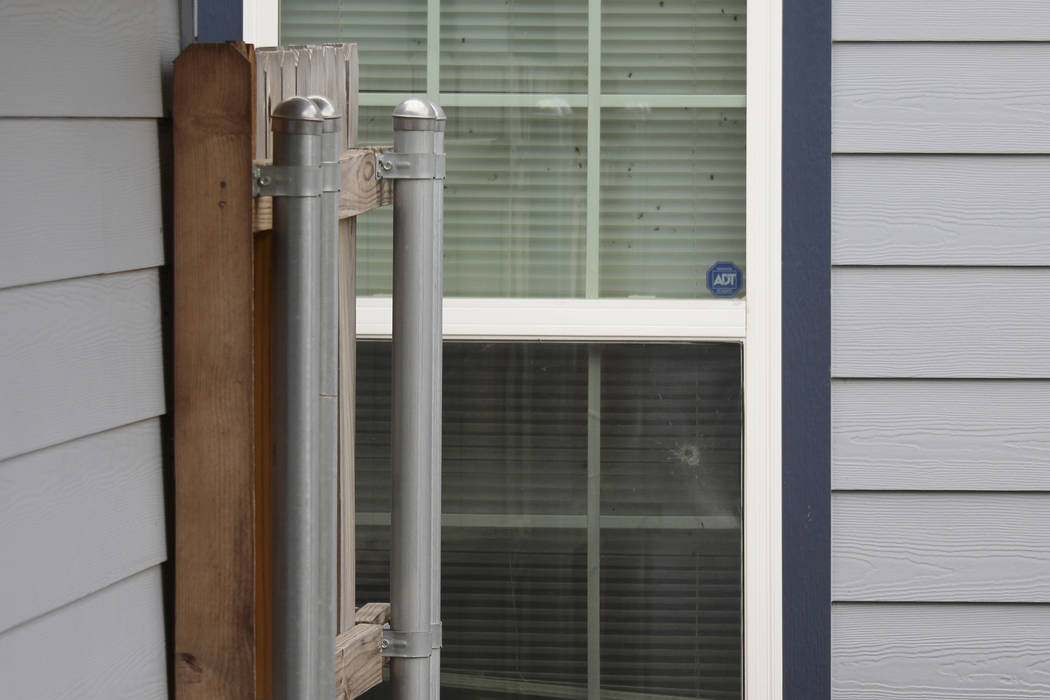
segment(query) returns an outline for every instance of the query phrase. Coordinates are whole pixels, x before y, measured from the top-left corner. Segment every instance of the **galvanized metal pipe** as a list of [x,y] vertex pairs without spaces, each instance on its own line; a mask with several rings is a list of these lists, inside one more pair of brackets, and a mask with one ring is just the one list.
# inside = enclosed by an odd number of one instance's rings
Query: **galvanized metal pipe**
[[[434,301],[435,279],[435,187],[433,177],[403,173],[394,181],[393,346],[392,436],[391,593],[391,632],[410,641],[411,654],[391,658],[391,688],[393,700],[429,700],[431,693],[432,548],[433,448],[434,417],[433,410],[435,333],[440,333],[440,326],[435,327]],[[419,155],[433,157],[437,118],[435,106],[427,99],[406,99],[394,111],[394,159],[406,154],[402,162],[420,161]]]
[[[432,486],[431,509],[431,628],[439,631],[442,623],[441,614],[442,488],[442,403],[443,363],[443,201],[444,179],[435,179],[433,183],[434,195],[434,232],[432,238],[432,253],[434,270],[432,291],[430,297],[433,322],[432,389],[431,393],[432,415],[432,439],[431,476]],[[437,104],[432,102],[436,115],[433,151],[435,155],[444,156],[445,150],[444,142],[447,120],[444,110]],[[431,660],[431,700],[440,700],[440,645],[434,644]]]
[[338,548],[338,423],[339,273],[339,206],[341,138],[342,119],[330,101],[321,95],[310,98],[324,119],[321,138],[321,162],[323,185],[320,220],[320,259],[319,282],[320,287],[319,372],[319,477],[317,481],[318,572],[316,602],[318,621],[316,632],[318,648],[318,698],[335,698],[335,640],[338,633],[337,604]]
[[[318,617],[317,602],[319,558],[317,509],[318,501],[319,330],[320,218],[321,200],[320,192],[274,195],[273,232],[272,410],[273,456],[272,478],[273,508],[273,642],[272,647],[273,693],[275,700],[315,700],[318,696]],[[322,116],[315,104],[306,98],[294,97],[279,103],[272,115],[275,168],[319,169],[321,159]]]

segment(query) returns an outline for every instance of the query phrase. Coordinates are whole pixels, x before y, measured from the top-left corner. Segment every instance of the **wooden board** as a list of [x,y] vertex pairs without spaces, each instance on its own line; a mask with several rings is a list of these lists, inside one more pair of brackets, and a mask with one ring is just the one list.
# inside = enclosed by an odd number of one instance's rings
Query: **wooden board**
[[835,380],[832,384],[832,488],[839,489],[1050,491],[1050,474],[1046,457],[1050,452],[1050,382],[1041,380],[1017,381],[981,380],[948,381],[934,380]]
[[253,283],[254,287],[253,372],[254,389],[255,549],[256,698],[265,699],[271,698],[272,668],[272,538],[273,534],[272,505],[272,488],[271,376],[272,368],[271,337],[272,323],[272,234],[267,231],[255,235]]
[[832,158],[832,264],[881,265],[1050,265],[1050,199],[1045,195],[1050,189],[1050,158],[1026,156],[898,156],[837,155]]
[[161,77],[163,63],[171,60],[171,47],[178,44],[178,26],[173,2],[141,2],[137,0],[43,0],[35,2],[0,2],[0,65],[6,66],[0,75],[0,116],[79,116],[158,117],[163,115]]
[[1040,312],[1050,303],[1050,275],[1040,268],[839,268],[832,270],[832,375],[837,377],[1016,378],[1050,378],[1050,327]]
[[152,419],[27,454],[0,464],[0,548],[5,574],[0,578],[0,632],[59,607],[166,560],[166,552],[159,420]]
[[0,119],[0,143],[10,144],[0,162],[0,211],[4,211],[4,223],[0,231],[0,288],[24,284],[158,266],[164,263],[161,215],[161,192],[157,125],[154,120],[38,120]]
[[343,121],[343,148],[353,148],[357,143],[358,81],[357,44],[336,43],[317,46],[286,48],[263,48],[257,51],[256,87],[258,95],[256,117],[256,160],[272,159],[271,115],[274,107],[284,99],[294,95],[306,96],[320,94],[329,98],[340,114],[352,117]]
[[175,249],[174,344],[175,436],[175,682],[177,699],[242,700],[255,690],[255,468],[253,366],[253,247],[250,168],[253,152],[254,66],[251,47],[240,44],[221,45],[193,44],[176,60],[174,131],[175,175]]
[[837,0],[832,3],[832,36],[837,41],[1050,41],[1050,17],[1044,0],[1001,0],[993,3],[986,0]]
[[356,623],[354,611],[356,606],[356,485],[355,474],[356,356],[356,218],[340,221],[339,351],[339,524],[338,613],[339,617],[338,628],[340,632],[349,631]]
[[929,44],[889,43],[835,44],[832,53],[832,149],[841,153],[1050,153],[1050,94],[1045,77],[1050,73],[1050,43],[986,44],[945,43]]
[[0,380],[4,399],[0,404],[0,460],[89,434],[160,415],[165,412],[160,307],[157,270],[151,269],[17,287],[0,291]]
[[336,641],[336,663],[337,691],[336,696],[338,700],[353,700],[382,682],[382,667],[385,661],[381,654],[382,625],[390,620],[390,603],[370,603],[361,607],[356,614],[356,623],[339,635]]
[[838,601],[928,601],[1050,603],[1050,532],[1047,528],[1047,499],[1043,493],[884,493],[862,492],[832,494],[832,597]]
[[153,567],[0,635],[0,676],[3,680],[3,697],[22,700],[68,700],[94,698],[113,700],[165,700],[168,696],[164,620],[160,567]]
[[[377,151],[390,150],[390,146],[371,146],[351,149],[345,152],[340,159],[342,178],[339,196],[340,219],[347,219],[381,206],[392,204],[392,180],[375,180],[375,155]],[[253,231],[263,231],[272,228],[273,205],[271,197],[258,197],[253,211]],[[257,165],[270,161],[256,161]]]
[[1044,668],[1050,655],[1050,605],[985,605],[841,604],[832,606],[831,697],[835,700],[1030,700],[1050,698],[1050,681]]

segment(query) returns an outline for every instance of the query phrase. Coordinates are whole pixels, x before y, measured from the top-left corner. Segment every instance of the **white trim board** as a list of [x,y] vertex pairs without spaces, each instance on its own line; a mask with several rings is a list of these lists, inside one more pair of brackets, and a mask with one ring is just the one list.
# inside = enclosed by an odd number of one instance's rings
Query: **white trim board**
[[[746,327],[746,305],[743,299],[722,300],[583,299],[445,298],[443,305],[443,333],[446,340],[638,341],[641,336],[647,341],[743,341]],[[360,297],[357,301],[357,331],[359,339],[383,339],[391,336],[392,299],[388,297]]]

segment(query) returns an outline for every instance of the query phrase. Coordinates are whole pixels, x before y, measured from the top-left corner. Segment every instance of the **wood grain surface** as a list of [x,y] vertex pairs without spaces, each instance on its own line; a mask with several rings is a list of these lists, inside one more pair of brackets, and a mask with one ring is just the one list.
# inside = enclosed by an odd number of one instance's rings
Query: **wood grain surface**
[[174,134],[175,158],[175,293],[174,314],[175,458],[175,681],[178,700],[243,700],[255,691],[255,509],[254,496],[253,249],[250,168],[253,152],[254,73],[250,47],[240,44],[193,44],[176,60]]

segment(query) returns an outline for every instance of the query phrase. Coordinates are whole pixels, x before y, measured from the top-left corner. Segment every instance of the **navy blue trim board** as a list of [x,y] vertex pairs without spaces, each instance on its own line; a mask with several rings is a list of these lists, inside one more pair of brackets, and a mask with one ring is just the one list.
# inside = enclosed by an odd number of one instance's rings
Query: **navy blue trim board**
[[242,0],[195,0],[197,16],[197,41],[205,43],[217,43],[232,40],[239,40],[243,38],[243,5]]
[[783,501],[783,668],[784,700],[827,700],[830,696],[830,145],[831,0],[783,0],[782,243]]

